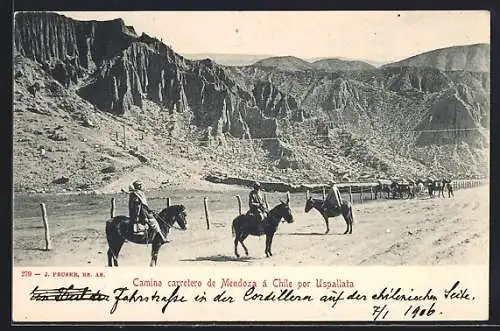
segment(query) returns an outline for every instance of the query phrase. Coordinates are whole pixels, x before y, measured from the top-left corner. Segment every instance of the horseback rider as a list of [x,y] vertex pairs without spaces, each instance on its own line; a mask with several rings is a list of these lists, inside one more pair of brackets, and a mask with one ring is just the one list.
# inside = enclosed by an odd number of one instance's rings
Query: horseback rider
[[134,224],[137,222],[146,223],[154,230],[159,234],[164,243],[170,242],[160,228],[158,222],[154,216],[152,211],[149,206],[145,195],[143,189],[142,191],[143,183],[141,180],[135,180],[129,187],[129,213],[131,222]]
[[330,190],[325,200],[322,205],[322,208],[326,214],[329,210],[334,211],[341,208],[341,201],[342,201],[340,192],[337,186],[335,181],[331,180],[329,183],[330,186]]
[[253,185],[253,189],[249,194],[249,212],[257,216],[259,224],[262,221],[266,218],[268,211],[263,198],[260,191],[261,187],[260,183],[256,182]]

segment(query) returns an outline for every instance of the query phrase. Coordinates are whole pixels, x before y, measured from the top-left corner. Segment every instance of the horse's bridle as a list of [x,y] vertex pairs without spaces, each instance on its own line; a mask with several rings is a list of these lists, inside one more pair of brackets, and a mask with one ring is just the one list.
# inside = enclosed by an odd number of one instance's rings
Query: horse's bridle
[[185,230],[181,228],[176,226],[175,225],[176,220],[174,220],[173,224],[169,224],[166,220],[161,217],[157,213],[153,212],[153,215],[165,225],[169,228],[173,228],[179,230]]

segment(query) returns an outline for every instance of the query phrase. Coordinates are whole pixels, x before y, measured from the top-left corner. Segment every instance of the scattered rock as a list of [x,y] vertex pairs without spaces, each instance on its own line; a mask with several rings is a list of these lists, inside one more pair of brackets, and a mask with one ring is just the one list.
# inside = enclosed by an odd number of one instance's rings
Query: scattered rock
[[36,94],[39,90],[40,92],[41,87],[40,83],[36,82],[34,84],[28,87],[28,91],[34,96],[32,97],[36,97]]
[[24,76],[24,72],[21,70],[17,70],[14,77],[16,78],[14,79],[20,78]]
[[116,172],[116,167],[113,165],[111,165],[107,167],[102,169],[101,172],[101,173],[105,173],[105,174],[109,173],[113,173]]
[[58,178],[53,180],[52,183],[57,184],[64,184],[68,182],[69,181],[69,177],[65,176],[62,176]]
[[134,156],[138,158],[142,163],[149,163],[149,159],[147,157],[140,153],[132,149],[133,150],[129,150],[129,154]]
[[91,185],[87,183],[83,183],[85,184],[82,184],[78,186],[77,185],[77,190],[83,191],[88,190],[91,188]]
[[56,141],[67,141],[68,139],[68,138],[64,133],[60,132],[53,132],[47,137],[50,139]]
[[47,111],[45,111],[40,109],[36,106],[32,107],[27,107],[27,110],[31,112],[43,115],[48,115],[51,114]]
[[82,115],[82,118],[81,118],[83,126],[91,128],[94,128],[95,126],[94,122],[87,116],[86,115]]

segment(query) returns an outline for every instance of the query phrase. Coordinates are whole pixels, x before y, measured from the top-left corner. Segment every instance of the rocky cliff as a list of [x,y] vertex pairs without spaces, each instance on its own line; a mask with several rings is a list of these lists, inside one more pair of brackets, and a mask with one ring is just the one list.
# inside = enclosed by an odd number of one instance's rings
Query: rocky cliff
[[[485,174],[485,150],[489,145],[488,137],[490,100],[489,73],[479,70],[489,56],[489,48],[474,46],[469,50],[438,52],[439,63],[447,63],[441,68],[430,59],[428,67],[423,65],[428,57],[389,65],[379,69],[357,63],[348,68],[330,60],[319,62],[318,66],[294,57],[267,58],[251,66],[226,67],[209,60],[189,61],[156,38],[143,33],[139,36],[120,19],[109,21],[77,21],[52,13],[18,13],[15,18],[14,49],[20,60],[15,62],[17,94],[13,105],[22,109],[35,109],[38,115],[44,107],[37,100],[37,96],[28,92],[37,77],[43,77],[42,95],[49,99],[43,105],[57,104],[59,98],[71,95],[71,104],[81,97],[83,107],[112,116],[109,121],[135,120],[143,135],[165,136],[170,146],[175,146],[183,138],[195,145],[206,141],[218,141],[217,148],[204,151],[191,148],[190,153],[209,158],[216,170],[238,168],[237,164],[245,164],[246,176],[263,171],[277,180],[294,177],[303,181],[332,176],[346,178],[388,176],[396,174],[422,174],[455,172],[459,174]],[[448,154],[454,156],[445,165],[436,167],[436,159],[445,159]],[[143,146],[153,153],[161,153],[160,145]],[[467,61],[459,65],[457,54],[466,54]],[[42,70],[45,74],[27,75],[25,71]],[[260,142],[241,138],[270,138]],[[294,175],[286,170],[295,169]],[[26,121],[23,114],[19,121]],[[58,93],[51,92],[55,86]]]
[[[194,61],[186,60],[157,39],[144,34],[137,36],[132,28],[126,26],[121,19],[101,22],[93,21],[83,22],[73,20],[57,14],[49,13],[17,13],[14,42],[16,51],[43,64],[45,69],[65,86],[76,85],[81,96],[102,110],[121,115],[130,111],[133,106],[142,108],[144,98],[151,100],[164,108],[168,113],[193,111],[195,125],[213,128],[214,133],[227,133],[237,137],[264,136],[274,136],[273,125],[268,125],[269,131],[251,130],[248,125],[247,120],[253,123],[267,122],[264,114],[276,114],[289,111],[297,106],[287,102],[270,103],[262,110],[256,106],[256,100],[251,92],[243,90],[225,76],[224,70],[210,60]],[[260,98],[273,99],[276,95],[263,95],[261,91],[256,91]],[[89,83],[85,84],[79,81],[81,79]]]

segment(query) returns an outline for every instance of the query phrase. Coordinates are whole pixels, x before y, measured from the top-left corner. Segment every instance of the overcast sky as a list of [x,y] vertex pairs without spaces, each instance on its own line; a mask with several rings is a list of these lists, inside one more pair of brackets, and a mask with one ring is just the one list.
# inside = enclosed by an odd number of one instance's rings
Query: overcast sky
[[344,12],[340,11],[290,12],[260,12],[256,11],[198,12],[175,11],[169,12],[135,12],[58,12],[69,17],[81,20],[106,20],[122,17],[127,25],[132,25],[138,34],[144,32],[152,36],[160,38],[180,54],[207,53],[260,54],[280,56],[289,55],[305,58],[326,57],[340,57],[371,60],[378,62],[389,62],[399,60],[430,50],[451,46],[490,42],[490,17],[488,11],[384,11]]

